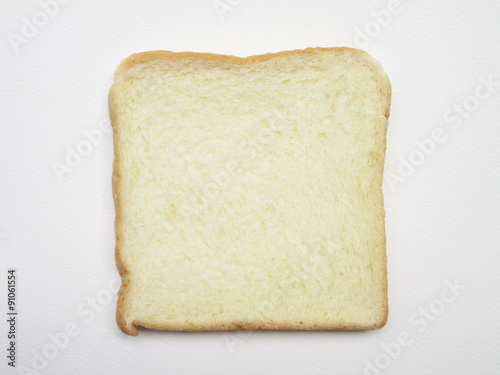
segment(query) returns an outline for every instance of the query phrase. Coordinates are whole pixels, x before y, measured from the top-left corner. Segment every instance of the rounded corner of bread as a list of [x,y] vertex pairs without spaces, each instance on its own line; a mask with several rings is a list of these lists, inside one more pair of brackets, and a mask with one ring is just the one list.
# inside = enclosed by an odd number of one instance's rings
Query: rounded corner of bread
[[373,329],[377,330],[382,328],[387,324],[388,318],[388,311],[386,311],[379,322],[376,323]]
[[138,330],[136,325],[135,325],[133,321],[131,324],[127,324],[125,320],[117,317],[117,324],[121,331],[128,335],[133,336],[138,336]]
[[373,72],[378,74],[381,82],[386,86],[381,88],[386,91],[390,98],[391,90],[391,85],[390,80],[387,74],[386,74],[380,61],[371,54],[365,50],[360,49],[351,47],[339,47],[339,49],[346,52],[352,56],[357,58],[361,60],[372,69]]
[[389,314],[389,310],[387,296],[384,298],[384,302],[379,316],[372,329],[377,330],[383,328],[387,323]]
[[129,335],[133,336],[137,336],[138,334],[137,325],[135,321],[127,322],[127,320],[125,316],[125,306],[124,308],[123,303],[122,296],[121,298],[120,296],[117,304],[116,315],[116,320],[117,324],[121,331]]
[[115,71],[114,76],[114,81],[117,82],[124,73],[131,68],[136,65],[140,63],[148,61],[149,57],[153,54],[155,54],[158,52],[164,52],[162,51],[150,51],[146,52],[142,52],[134,53],[122,59],[118,65]]
[[129,317],[130,313],[130,290],[129,279],[127,274],[127,270],[121,262],[117,260],[117,267],[119,271],[121,278],[121,284],[118,293],[118,298],[116,306],[116,321],[119,328],[125,333],[134,336],[138,334],[136,321],[135,321]]

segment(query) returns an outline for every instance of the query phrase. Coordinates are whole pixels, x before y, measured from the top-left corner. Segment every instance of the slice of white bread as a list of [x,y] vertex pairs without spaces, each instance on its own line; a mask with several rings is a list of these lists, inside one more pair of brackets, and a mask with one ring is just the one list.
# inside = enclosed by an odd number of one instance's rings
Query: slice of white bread
[[384,326],[388,314],[385,231],[382,182],[391,91],[390,82],[378,62],[363,51],[347,48],[310,48],[242,58],[223,55],[158,51],[135,54],[123,60],[117,69],[109,98],[115,150],[113,189],[116,211],[116,260],[122,280],[117,309],[117,324],[127,334],[138,335],[137,326],[168,330],[291,329],[375,329]]

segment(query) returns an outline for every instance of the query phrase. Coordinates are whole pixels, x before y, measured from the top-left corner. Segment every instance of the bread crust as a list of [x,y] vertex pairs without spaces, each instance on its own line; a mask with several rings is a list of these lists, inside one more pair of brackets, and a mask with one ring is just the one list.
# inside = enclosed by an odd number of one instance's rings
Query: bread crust
[[[382,328],[386,324],[388,317],[388,290],[385,222],[385,211],[384,215],[383,249],[383,262],[385,269],[382,282],[385,291],[384,310],[383,320],[371,326],[366,326],[351,324],[341,324],[334,326],[325,326],[317,324],[299,324],[262,323],[258,324],[246,322],[235,322],[224,324],[181,326],[156,324],[144,321],[134,320],[128,325],[125,317],[126,301],[130,293],[130,271],[126,266],[122,256],[123,227],[122,222],[123,203],[121,199],[121,166],[122,162],[120,152],[121,122],[117,106],[117,96],[116,87],[114,83],[110,90],[108,98],[111,125],[113,130],[114,155],[112,181],[112,190],[116,213],[115,220],[115,230],[116,238],[115,257],[116,263],[122,282],[118,295],[116,318],[119,328],[128,335],[138,336],[138,326],[157,330],[180,331],[217,331],[242,329],[250,330],[370,330]],[[387,105],[384,117],[389,118],[392,91],[390,82],[377,60],[364,51],[348,47],[316,47],[299,50],[293,50],[242,57],[209,53],[181,52],[174,52],[161,50],[138,53],[133,54],[121,61],[115,72],[115,79],[134,66],[156,60],[182,60],[216,62],[237,65],[248,65],[273,59],[286,58],[293,56],[335,52],[356,55],[370,62],[378,68],[385,81],[387,96]],[[383,160],[385,159],[386,141],[388,123],[387,121],[384,130],[384,149]],[[384,167],[382,163],[382,173]]]

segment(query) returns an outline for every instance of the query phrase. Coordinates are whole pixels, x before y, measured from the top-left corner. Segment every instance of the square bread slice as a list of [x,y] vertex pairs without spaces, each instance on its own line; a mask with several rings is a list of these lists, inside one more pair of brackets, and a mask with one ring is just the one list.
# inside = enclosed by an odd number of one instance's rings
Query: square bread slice
[[355,330],[380,328],[386,323],[388,313],[385,230],[382,183],[391,92],[390,82],[379,63],[365,52],[349,48],[309,48],[244,58],[202,53],[157,51],[134,54],[121,62],[117,69],[109,100],[114,139],[113,191],[116,210],[116,261],[122,279],[117,308],[117,324],[127,334],[138,335],[137,326],[167,330],[225,330],[240,329]]

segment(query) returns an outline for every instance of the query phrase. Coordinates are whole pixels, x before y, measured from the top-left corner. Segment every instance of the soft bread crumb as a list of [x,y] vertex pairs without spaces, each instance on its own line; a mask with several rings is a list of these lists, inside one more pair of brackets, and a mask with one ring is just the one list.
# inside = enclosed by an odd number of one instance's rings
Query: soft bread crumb
[[246,58],[218,55],[156,51],[132,55],[119,65],[110,94],[110,111],[114,134],[115,155],[113,181],[116,209],[117,263],[122,279],[117,311],[117,322],[124,332],[137,336],[137,326],[170,330],[276,329],[375,329],[384,325],[388,315],[385,237],[382,180],[391,91],[389,81],[378,62],[362,51],[346,48],[316,48]]

